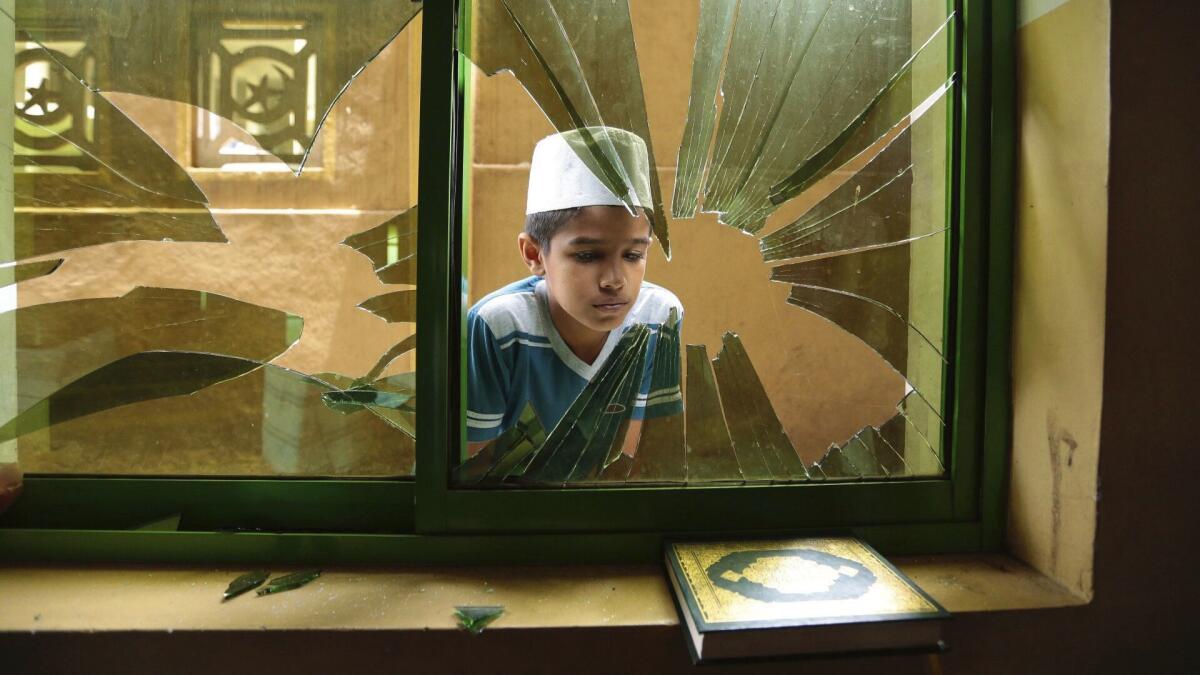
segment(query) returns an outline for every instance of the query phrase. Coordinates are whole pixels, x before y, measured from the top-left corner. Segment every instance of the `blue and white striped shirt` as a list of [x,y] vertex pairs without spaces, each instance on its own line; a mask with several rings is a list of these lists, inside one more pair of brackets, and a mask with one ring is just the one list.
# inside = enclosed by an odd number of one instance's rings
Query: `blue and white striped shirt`
[[659,391],[650,391],[653,352],[658,329],[674,307],[682,318],[682,307],[676,295],[661,287],[644,281],[637,299],[621,326],[611,332],[601,352],[591,365],[575,356],[551,322],[545,279],[533,276],[504,287],[484,297],[469,310],[466,328],[469,342],[467,430],[470,443],[492,440],[515,423],[527,403],[531,403],[547,433],[554,427],[611,353],[621,335],[636,323],[646,324],[654,331],[650,338],[643,381],[632,415],[633,420],[676,414],[683,409],[679,384]]

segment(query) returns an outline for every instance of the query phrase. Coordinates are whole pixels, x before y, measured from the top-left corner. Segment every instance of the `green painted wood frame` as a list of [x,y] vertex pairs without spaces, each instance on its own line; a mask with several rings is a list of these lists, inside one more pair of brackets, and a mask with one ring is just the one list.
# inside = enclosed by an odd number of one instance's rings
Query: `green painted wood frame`
[[[684,532],[730,533],[852,531],[887,553],[996,550],[1001,544],[1010,420],[1009,351],[1011,292],[1015,3],[1011,0],[958,0],[956,61],[963,79],[956,93],[951,210],[957,218],[949,311],[953,360],[948,388],[950,475],[945,480],[737,487],[638,488],[486,491],[449,488],[450,459],[461,451],[464,405],[462,331],[465,289],[462,273],[464,165],[467,62],[454,49],[456,31],[469,30],[469,17],[456,18],[457,0],[426,0],[423,19],[419,201],[418,438],[416,480],[177,479],[29,477],[23,500],[0,520],[0,557],[28,559],[185,562],[245,561],[462,563],[467,562],[605,562],[658,560],[661,537]],[[184,514],[181,532],[128,531],[122,528],[174,513]]]

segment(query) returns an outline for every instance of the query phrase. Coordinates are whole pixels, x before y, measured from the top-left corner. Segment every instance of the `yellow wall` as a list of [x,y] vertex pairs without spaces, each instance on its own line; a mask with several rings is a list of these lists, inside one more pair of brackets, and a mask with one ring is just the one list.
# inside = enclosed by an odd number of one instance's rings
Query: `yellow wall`
[[1095,532],[1104,342],[1109,125],[1109,3],[1105,0],[1073,0],[1069,2],[1029,2],[1022,6],[1024,21],[1017,34],[1019,133],[1013,344],[1014,425],[1008,541],[1012,551],[1077,594],[1092,596],[1092,544]]

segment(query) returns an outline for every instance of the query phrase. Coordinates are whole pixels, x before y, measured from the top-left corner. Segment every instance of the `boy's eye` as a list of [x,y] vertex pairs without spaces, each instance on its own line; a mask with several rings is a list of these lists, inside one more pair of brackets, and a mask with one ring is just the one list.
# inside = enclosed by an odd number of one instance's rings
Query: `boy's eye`
[[593,262],[599,259],[600,255],[593,251],[581,251],[572,254],[572,256],[576,261],[585,263],[589,262]]
[[644,257],[644,253],[640,251],[630,251],[625,254],[625,258],[632,262],[636,262],[642,260]]

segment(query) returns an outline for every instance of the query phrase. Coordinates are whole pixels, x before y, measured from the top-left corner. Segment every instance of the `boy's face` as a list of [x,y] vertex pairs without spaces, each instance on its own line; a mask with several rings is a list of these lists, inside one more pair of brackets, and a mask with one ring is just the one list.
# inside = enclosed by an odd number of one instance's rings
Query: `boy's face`
[[[552,314],[563,337],[568,339],[579,331],[605,333],[619,327],[637,299],[646,269],[646,257],[651,240],[649,223],[644,214],[632,215],[623,206],[589,206],[583,208],[554,233],[547,250],[522,233],[520,243],[523,256],[532,273],[546,278]],[[558,325],[565,319],[569,325]]]

